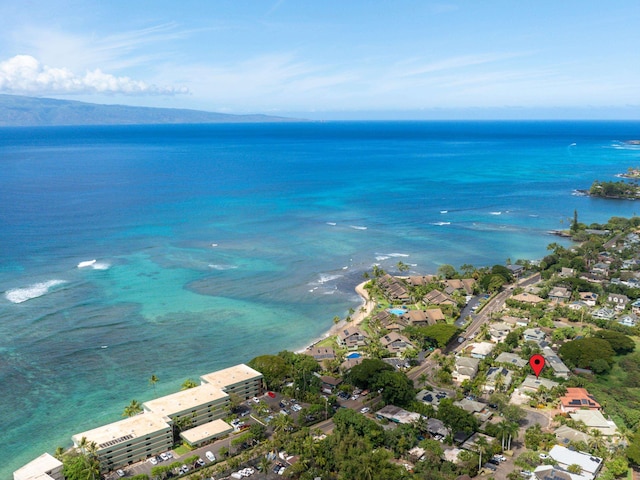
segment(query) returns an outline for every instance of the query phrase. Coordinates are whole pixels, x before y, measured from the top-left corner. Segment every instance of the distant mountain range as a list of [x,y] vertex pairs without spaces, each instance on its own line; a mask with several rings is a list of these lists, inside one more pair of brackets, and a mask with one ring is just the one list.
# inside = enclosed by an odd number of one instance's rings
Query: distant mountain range
[[0,126],[51,126],[74,125],[156,124],[219,123],[281,122],[300,121],[296,119],[264,115],[235,115],[184,109],[138,107],[121,105],[104,105],[73,101],[0,94]]

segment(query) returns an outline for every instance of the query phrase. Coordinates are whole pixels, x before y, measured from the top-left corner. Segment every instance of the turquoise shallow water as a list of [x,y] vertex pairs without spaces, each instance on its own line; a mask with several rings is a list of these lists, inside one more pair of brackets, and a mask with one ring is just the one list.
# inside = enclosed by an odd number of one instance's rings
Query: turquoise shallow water
[[[177,390],[184,380],[270,352],[303,347],[331,326],[331,319],[359,303],[352,289],[374,262],[391,271],[399,260],[411,265],[414,272],[434,273],[440,263],[484,265],[545,255],[547,243],[558,240],[544,232],[565,226],[576,208],[582,221],[604,221],[612,215],[631,216],[637,212],[636,202],[608,201],[572,195],[574,188],[587,188],[593,179],[612,179],[614,174],[640,162],[640,151],[622,142],[639,136],[640,123],[498,122],[382,123],[310,123],[271,125],[219,125],[0,129],[0,425],[1,478],[10,478],[13,470],[46,450],[70,444],[70,435],[117,419],[133,397],[142,401]],[[153,373],[160,378],[155,394],[147,380]],[[77,264],[95,259],[96,263],[81,269]]]

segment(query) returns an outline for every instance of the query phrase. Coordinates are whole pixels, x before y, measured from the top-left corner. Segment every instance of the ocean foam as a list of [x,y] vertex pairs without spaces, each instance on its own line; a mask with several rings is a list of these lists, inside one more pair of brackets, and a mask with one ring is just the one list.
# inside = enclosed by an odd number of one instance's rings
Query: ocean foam
[[97,260],[96,259],[92,259],[94,260],[84,261],[78,263],[77,268],[84,268],[92,266],[96,263]]
[[448,212],[448,210],[441,210],[440,213],[443,214],[447,214]]
[[450,225],[452,223],[450,222],[432,222],[431,225],[442,226],[446,225]]
[[367,228],[366,226],[362,226],[350,225],[351,228],[359,230],[367,230]]
[[208,267],[212,269],[217,270],[223,271],[224,270],[229,270],[238,268],[238,267],[234,265],[218,264],[209,264]]
[[93,264],[92,267],[95,270],[107,270],[109,269],[111,265],[109,263],[105,262],[97,262]]
[[48,293],[49,289],[55,286],[66,283],[66,281],[57,279],[39,283],[28,286],[28,287],[12,289],[5,292],[5,296],[11,303],[22,303],[28,300],[42,296]]
[[318,281],[319,284],[323,284],[342,277],[344,276],[336,274],[334,275],[326,274],[320,274],[320,277]]
[[378,261],[382,261],[387,259],[390,258],[389,256],[385,255],[378,255],[374,258]]
[[336,226],[336,222],[326,222],[326,224],[332,226]]
[[500,215],[503,213],[500,211],[493,211],[489,213],[492,215]]

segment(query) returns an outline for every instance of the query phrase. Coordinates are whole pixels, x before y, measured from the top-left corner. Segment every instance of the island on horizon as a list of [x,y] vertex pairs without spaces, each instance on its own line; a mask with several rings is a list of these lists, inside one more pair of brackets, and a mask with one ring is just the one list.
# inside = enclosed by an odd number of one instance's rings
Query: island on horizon
[[85,102],[0,94],[0,127],[8,127],[94,125],[186,124],[205,123],[262,123],[297,122],[306,120],[258,114],[237,115],[186,109],[141,107],[122,105],[110,105],[87,103]]

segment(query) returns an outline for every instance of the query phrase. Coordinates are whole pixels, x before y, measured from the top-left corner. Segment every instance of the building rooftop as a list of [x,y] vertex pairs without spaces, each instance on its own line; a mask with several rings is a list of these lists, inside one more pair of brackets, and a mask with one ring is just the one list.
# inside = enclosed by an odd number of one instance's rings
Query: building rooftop
[[194,445],[225,434],[233,431],[233,427],[222,420],[218,419],[190,429],[186,430],[181,433],[181,437],[191,445]]
[[31,480],[39,478],[45,474],[63,466],[62,462],[53,456],[47,453],[46,452],[12,473],[14,480]]
[[143,413],[123,420],[80,433],[73,435],[72,438],[75,444],[79,444],[82,438],[86,437],[87,441],[96,443],[99,450],[133,439],[151,434],[162,430],[171,428],[167,422],[160,415],[152,413]]
[[228,394],[222,391],[220,387],[208,384],[204,384],[199,386],[181,391],[143,403],[145,410],[161,415],[166,416],[173,415],[202,406],[210,402],[216,402],[228,398]]
[[203,383],[210,384],[222,389],[226,387],[250,380],[261,378],[263,377],[261,373],[244,364],[240,364],[235,366],[200,376],[200,378]]
[[537,391],[540,386],[544,386],[545,388],[550,389],[559,385],[557,382],[541,377],[537,378],[532,375],[528,375],[522,383],[519,388],[522,389],[536,390]]
[[592,456],[588,454],[571,450],[562,446],[554,445],[549,452],[549,456],[559,463],[561,467],[575,464],[580,466],[584,475],[586,473],[593,475],[597,473],[603,461],[601,458]]
[[589,409],[600,409],[601,407],[599,403],[595,399],[586,389],[582,388],[569,387],[566,394],[560,398],[560,402],[564,407],[580,409],[584,408]]
[[502,352],[495,360],[495,362],[500,363],[506,363],[514,365],[518,367],[525,367],[528,363],[527,361],[516,354],[506,352]]

